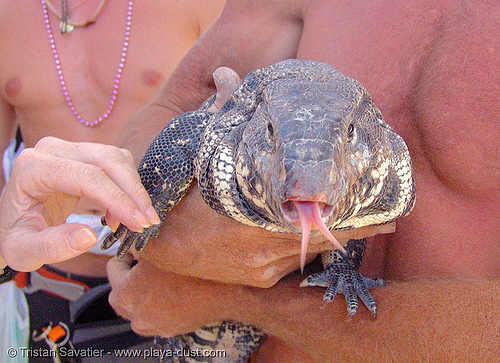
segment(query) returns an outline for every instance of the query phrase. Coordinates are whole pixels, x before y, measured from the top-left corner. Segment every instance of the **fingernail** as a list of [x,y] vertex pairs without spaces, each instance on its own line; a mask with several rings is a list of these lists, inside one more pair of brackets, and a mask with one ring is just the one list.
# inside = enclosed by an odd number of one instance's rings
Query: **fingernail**
[[149,205],[146,209],[145,213],[148,219],[151,224],[156,225],[161,223],[161,221],[156,211],[152,205]]
[[377,228],[377,232],[380,234],[385,234],[394,233],[396,229],[396,227],[395,223],[390,223],[388,224],[382,225],[378,227]]
[[213,71],[212,76],[214,80],[214,82],[220,82],[220,79],[217,75],[215,71],[214,73]]
[[96,236],[92,232],[85,228],[72,231],[68,236],[68,246],[73,250],[77,252],[81,252],[85,251],[94,246],[97,241]]
[[104,215],[101,219],[101,224],[108,227],[113,231],[111,232],[116,232],[120,224],[120,222],[111,217],[109,217],[110,221],[108,222],[107,223],[106,218]]
[[137,209],[135,209],[132,214],[132,216],[136,222],[144,228],[147,228],[151,226],[151,224],[143,214]]
[[115,220],[113,219],[108,226],[109,226],[113,233],[117,231],[118,227],[120,226],[120,222],[117,220]]

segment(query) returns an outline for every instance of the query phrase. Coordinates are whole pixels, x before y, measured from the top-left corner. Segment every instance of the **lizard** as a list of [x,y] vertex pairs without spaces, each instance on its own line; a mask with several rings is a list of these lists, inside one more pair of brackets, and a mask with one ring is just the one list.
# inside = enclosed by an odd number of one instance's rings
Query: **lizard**
[[[161,219],[179,202],[196,178],[204,201],[217,212],[245,224],[260,227],[273,232],[301,234],[300,267],[304,268],[309,236],[320,233],[333,243],[333,250],[322,252],[324,271],[308,276],[300,286],[326,286],[323,303],[331,302],[339,292],[345,295],[349,318],[357,312],[359,297],[375,319],[377,306],[368,289],[386,284],[382,279],[364,277],[358,273],[366,243],[364,239],[348,241],[345,247],[339,244],[331,232],[393,222],[409,213],[415,204],[415,184],[409,151],[403,139],[387,124],[367,91],[358,81],[346,76],[331,65],[311,60],[289,59],[251,72],[242,79],[241,84],[217,112],[211,112],[209,108],[216,96],[211,97],[198,110],[185,113],[171,120],[154,140],[141,161],[139,175]],[[265,335],[257,329],[233,322],[223,322],[222,326],[208,327],[183,342],[212,341],[211,348],[225,331],[235,335],[233,342],[247,341],[247,347],[238,348],[248,354],[260,344]],[[123,256],[132,245],[139,251],[145,248],[149,239],[157,237],[161,225],[149,227],[141,233],[133,232],[122,225],[103,242],[102,248],[108,248],[119,239],[123,239],[116,256]],[[179,340],[169,339],[167,347],[179,347]],[[241,357],[230,361],[245,361]],[[205,334],[213,338],[199,338]]]

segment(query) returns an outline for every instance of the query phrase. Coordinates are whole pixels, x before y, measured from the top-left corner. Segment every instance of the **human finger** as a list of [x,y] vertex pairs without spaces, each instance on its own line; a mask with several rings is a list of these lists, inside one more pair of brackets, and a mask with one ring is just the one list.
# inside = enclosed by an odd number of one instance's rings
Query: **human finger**
[[47,137],[40,140],[35,147],[35,149],[43,150],[50,153],[55,156],[97,166],[120,188],[136,203],[140,212],[136,216],[143,227],[147,227],[151,225],[161,223],[158,215],[152,206],[150,196],[142,184],[136,168],[132,154],[128,150],[109,145],[83,142],[75,143],[51,137]]
[[120,258],[114,257],[109,260],[107,264],[107,273],[108,279],[112,287],[118,286],[126,274],[130,272],[132,268],[132,265],[134,261],[134,257],[130,254],[126,254],[126,255]]
[[71,223],[46,228],[38,232],[33,230],[20,228],[15,229],[11,233],[4,237],[4,242],[3,247],[9,245],[9,239],[16,245],[10,244],[11,248],[2,248],[2,252],[8,265],[14,269],[20,271],[33,271],[45,264],[55,263],[71,259],[83,253],[93,246],[98,241],[95,233],[90,227],[80,224]]
[[342,243],[346,243],[349,239],[360,239],[370,237],[379,234],[387,234],[395,232],[396,226],[396,222],[392,222],[387,224],[372,226],[367,226],[354,229],[350,230],[340,231],[336,231],[332,232],[337,239]]
[[209,107],[208,111],[213,112],[217,112],[225,104],[232,94],[241,84],[241,80],[239,76],[233,69],[226,67],[219,67],[213,72],[213,77],[217,90],[216,98],[213,104]]
[[84,196],[100,206],[108,209],[113,216],[132,230],[140,232],[150,224],[140,210],[135,201],[112,180],[106,172],[98,166],[55,156],[41,152],[35,149],[26,149],[18,157],[14,166],[13,173],[4,193],[6,197],[15,196],[14,200],[31,204],[32,200],[45,201],[56,193],[61,193],[71,196],[80,197]]
[[112,288],[108,298],[110,304],[119,315],[131,321],[134,321],[134,313],[138,305],[137,296],[134,295],[135,284],[130,281],[133,267],[134,258],[131,254],[127,254],[120,258],[114,257],[109,260],[106,267],[108,279]]

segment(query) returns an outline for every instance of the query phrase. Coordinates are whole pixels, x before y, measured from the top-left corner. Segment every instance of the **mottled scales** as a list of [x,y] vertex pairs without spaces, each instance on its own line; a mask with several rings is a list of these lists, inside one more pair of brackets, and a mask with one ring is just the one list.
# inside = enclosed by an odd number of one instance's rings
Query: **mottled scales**
[[[199,110],[180,115],[167,124],[148,149],[139,168],[139,174],[162,221],[166,215],[181,199],[196,177],[204,201],[217,212],[242,223],[278,233],[302,234],[301,268],[305,262],[309,236],[321,234],[339,246],[332,232],[389,223],[408,214],[414,205],[415,189],[410,156],[403,139],[385,123],[380,112],[363,86],[328,64],[306,60],[286,60],[248,74],[221,109],[214,113],[207,111],[212,99],[207,101]],[[365,246],[364,240],[348,241],[344,251],[323,252],[324,271],[307,278],[301,285],[317,285],[326,287],[324,302],[332,301],[339,292],[345,295],[349,317],[358,310],[358,297],[376,317],[376,303],[368,289],[384,285],[382,280],[363,277],[357,273]],[[254,327],[232,322],[224,322],[219,325],[205,328],[184,336],[162,341],[163,345],[214,349],[223,345],[231,358],[206,358],[210,362],[243,362],[262,341],[264,334]],[[122,256],[133,244],[139,251],[145,247],[149,239],[158,236],[159,226],[151,227],[140,234],[121,227],[102,244],[105,249],[118,240],[122,240],[118,255]],[[200,361],[198,357],[186,361],[195,362]]]

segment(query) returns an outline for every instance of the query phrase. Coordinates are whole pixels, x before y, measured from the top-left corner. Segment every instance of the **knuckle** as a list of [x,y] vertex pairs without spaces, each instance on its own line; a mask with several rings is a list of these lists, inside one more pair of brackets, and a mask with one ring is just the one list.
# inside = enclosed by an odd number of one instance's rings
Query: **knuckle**
[[45,256],[47,261],[54,262],[56,262],[60,260],[60,251],[50,244],[42,244],[40,247],[42,251],[37,255],[41,256]]
[[255,286],[262,288],[270,288],[278,281],[280,277],[277,273],[277,269],[276,266],[268,266],[257,270],[252,273],[252,279],[254,282]]
[[102,148],[101,153],[106,156],[105,157],[105,161],[107,161],[111,163],[122,163],[128,160],[123,150],[115,146],[109,145],[102,145]]
[[155,329],[153,329],[147,325],[145,325],[140,322],[135,321],[131,321],[131,325],[130,326],[133,331],[137,334],[143,336],[154,336],[159,335],[159,332]]
[[251,254],[244,260],[243,264],[248,268],[257,270],[264,268],[269,264],[273,262],[272,253],[266,249],[261,248],[254,250],[252,254]]
[[119,149],[123,155],[124,159],[128,162],[132,164],[134,163],[134,158],[132,152],[131,153],[128,149],[124,149],[122,148],[123,149]]
[[35,144],[34,148],[37,149],[48,149],[52,148],[57,147],[61,140],[55,137],[51,136],[47,136],[42,138]]
[[[133,173],[137,174],[137,171],[132,153],[125,149],[121,149],[111,145],[103,145],[102,150],[101,148],[97,157],[101,159],[99,163],[105,171],[111,172],[113,170],[118,171],[116,170],[120,169],[129,173]],[[136,179],[139,179],[138,174]]]
[[75,153],[80,154],[87,154],[91,155],[90,160],[92,160],[94,164],[100,165],[104,169],[111,167],[117,163],[123,163],[125,159],[124,155],[121,149],[117,147],[112,145],[92,143],[76,143],[72,146],[75,148]]
[[100,184],[107,178],[103,170],[99,167],[95,165],[91,164],[86,164],[80,169],[79,169],[82,176],[85,181],[86,179],[86,183],[90,185],[95,184]]
[[116,289],[112,289],[109,295],[108,300],[110,304],[117,313],[124,318],[131,319],[133,316],[134,305],[130,302],[125,300],[122,295],[122,294],[118,293]]
[[23,169],[27,167],[33,163],[37,158],[38,160],[38,151],[32,148],[27,148],[29,149],[24,149],[18,156],[14,164],[14,168],[19,168]]
[[45,187],[44,181],[52,179],[54,167],[44,154],[32,148],[28,148],[21,152],[16,159],[11,171],[8,185],[14,185],[25,195],[32,195],[41,190],[33,187],[35,185],[39,187]]
[[110,179],[104,171],[104,170],[97,166],[92,164],[87,164],[79,170],[80,176],[80,180],[82,180],[81,189],[83,194],[88,196],[91,195],[98,189],[105,191],[111,200],[123,200],[123,193],[118,187],[114,187]]
[[259,288],[271,288],[276,282],[272,279],[267,279],[267,278],[263,280],[256,279],[258,280],[254,280],[254,285]]

